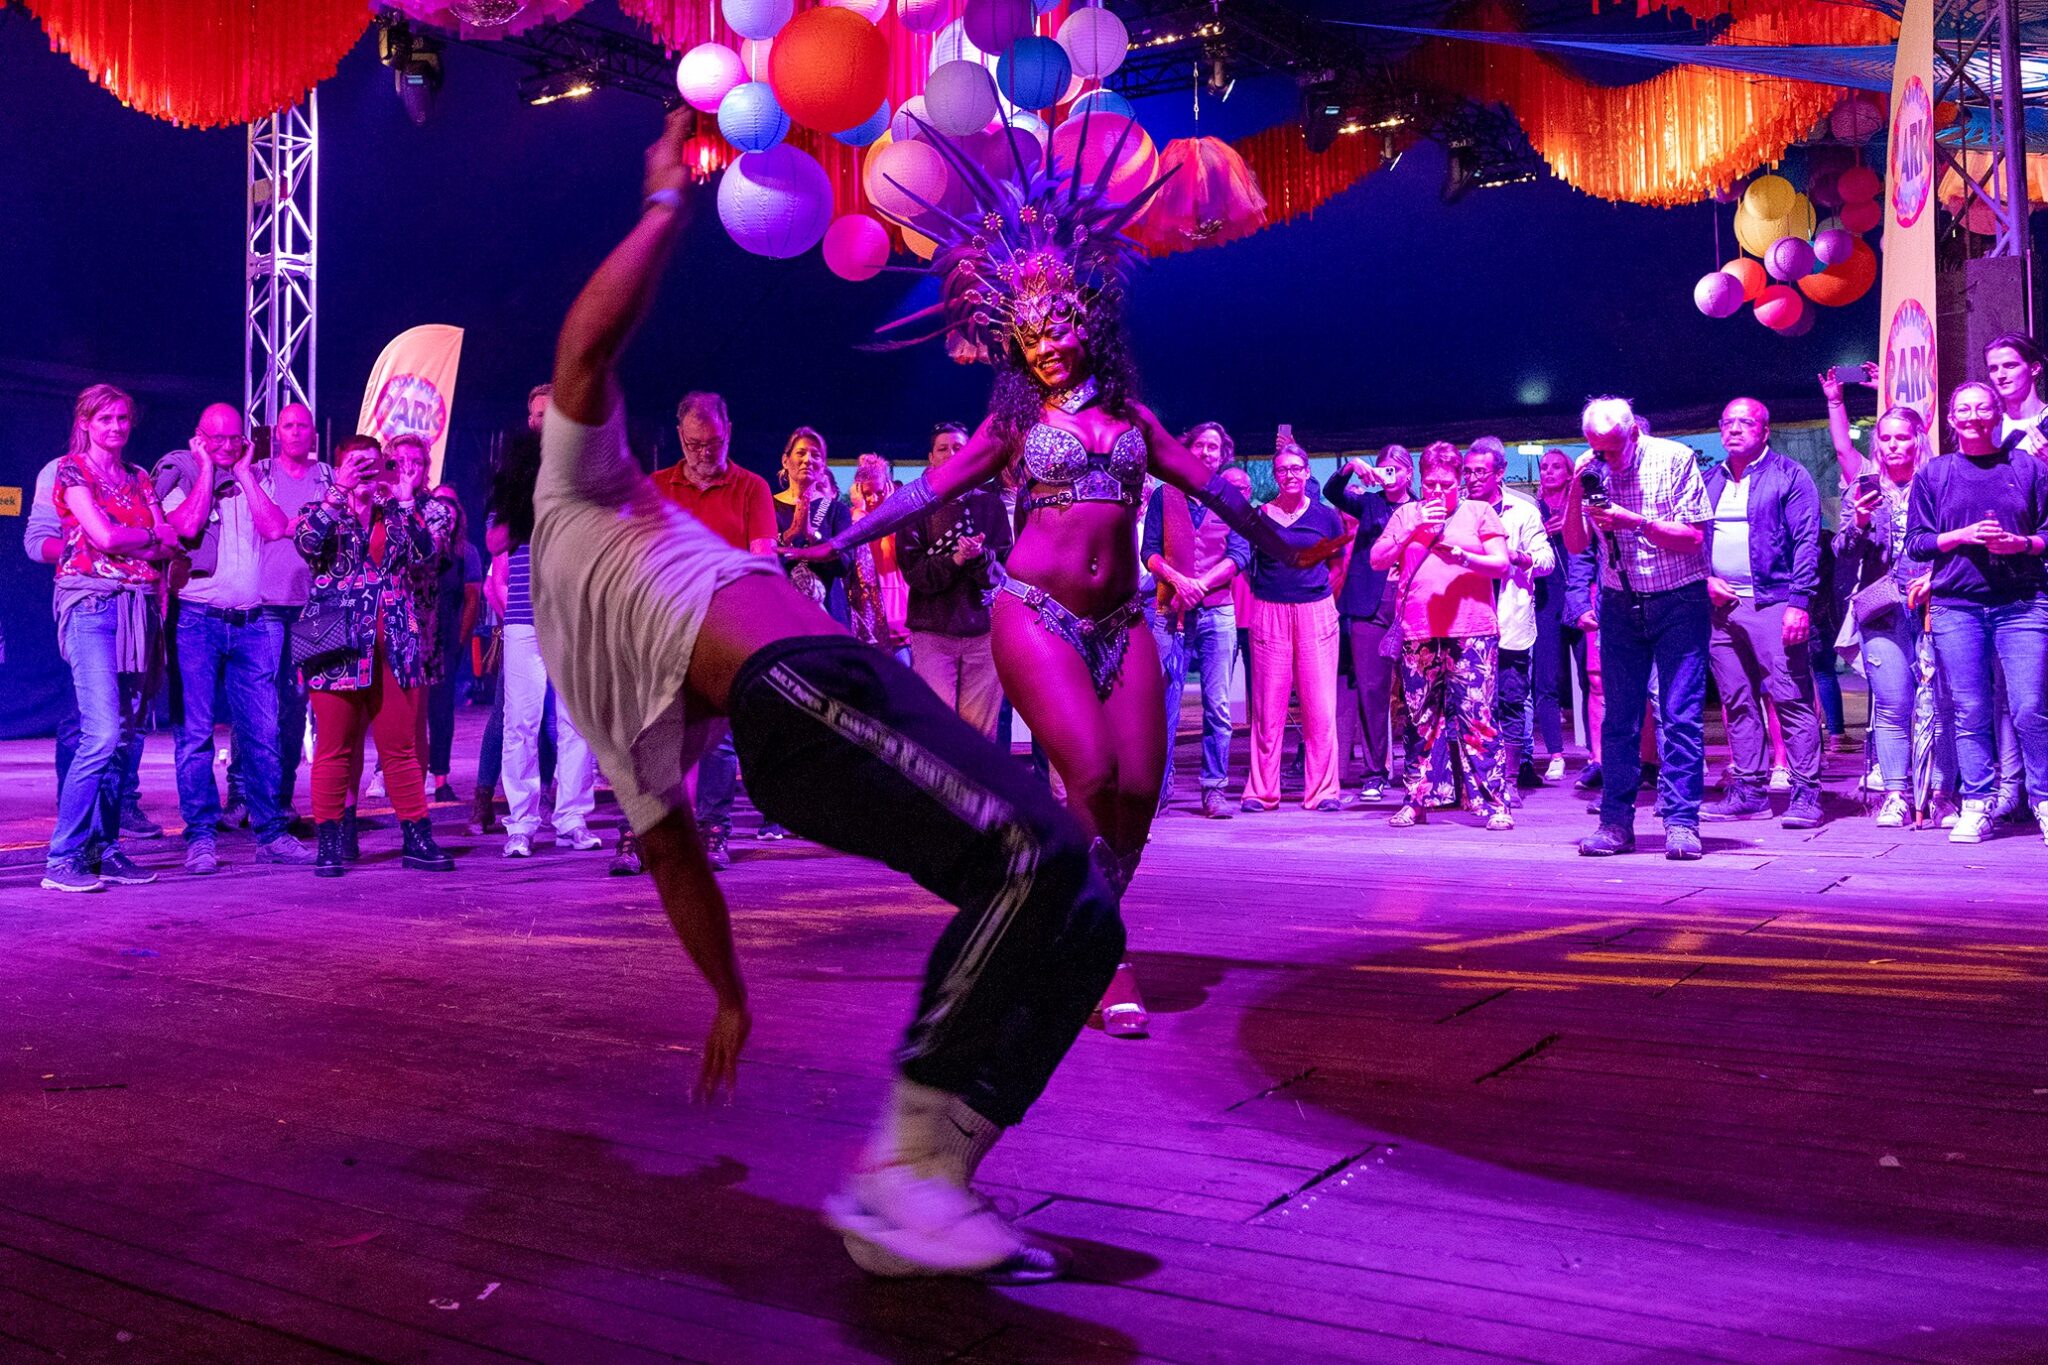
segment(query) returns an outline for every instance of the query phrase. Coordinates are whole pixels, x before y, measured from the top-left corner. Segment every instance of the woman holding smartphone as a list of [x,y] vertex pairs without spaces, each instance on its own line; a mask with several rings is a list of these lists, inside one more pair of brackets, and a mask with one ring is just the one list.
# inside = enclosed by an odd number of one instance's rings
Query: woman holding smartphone
[[1359,457],[1342,464],[1323,486],[1324,498],[1334,507],[1358,520],[1348,570],[1338,600],[1338,611],[1350,645],[1365,762],[1361,800],[1374,803],[1382,798],[1391,772],[1391,697],[1395,661],[1382,653],[1381,642],[1393,625],[1393,597],[1384,571],[1371,564],[1371,552],[1399,507],[1413,500],[1413,455],[1402,445],[1388,445],[1371,466]]

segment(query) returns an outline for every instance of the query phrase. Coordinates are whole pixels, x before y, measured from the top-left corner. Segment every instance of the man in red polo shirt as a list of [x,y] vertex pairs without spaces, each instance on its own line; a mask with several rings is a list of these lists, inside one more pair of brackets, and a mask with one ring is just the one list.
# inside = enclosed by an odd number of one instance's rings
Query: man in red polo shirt
[[653,474],[655,488],[735,548],[768,555],[774,554],[776,523],[770,490],[764,478],[729,462],[730,424],[724,399],[712,392],[691,392],[682,399],[677,410],[678,432],[683,454],[680,462]]
[[[683,397],[677,409],[678,434],[683,454],[681,461],[652,475],[655,487],[732,547],[772,557],[775,553],[777,530],[771,491],[763,477],[729,462],[730,422],[724,399],[713,392],[692,392]],[[697,770],[697,822],[710,866],[722,870],[730,865],[731,814],[738,788],[739,766],[729,729],[705,748]],[[623,875],[640,871],[637,849],[630,845],[630,835],[622,833],[620,851],[612,870]]]

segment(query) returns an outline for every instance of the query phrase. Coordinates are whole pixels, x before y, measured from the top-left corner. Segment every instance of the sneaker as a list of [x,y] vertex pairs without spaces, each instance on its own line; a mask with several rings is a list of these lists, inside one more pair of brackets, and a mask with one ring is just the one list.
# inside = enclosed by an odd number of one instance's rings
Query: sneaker
[[1753,785],[1738,780],[1730,782],[1721,798],[1705,806],[1701,813],[1704,818],[1711,821],[1736,821],[1769,818],[1773,811],[1766,793]]
[[621,829],[616,850],[607,867],[607,876],[636,876],[642,873],[643,867],[637,844],[637,839],[630,829]]
[[1564,756],[1560,753],[1551,757],[1543,775],[1546,782],[1552,784],[1560,783],[1566,774],[1566,765]]
[[1384,798],[1386,787],[1384,779],[1368,778],[1361,787],[1359,797],[1360,803],[1376,803]]
[[1691,825],[1673,824],[1665,827],[1665,858],[1672,861],[1694,861],[1702,858],[1704,851],[1698,828]]
[[1874,767],[1864,775],[1859,784],[1862,790],[1872,792],[1885,791],[1885,777],[1881,770]]
[[1768,783],[1768,790],[1774,792],[1785,792],[1791,790],[1793,783],[1792,776],[1788,768],[1781,766],[1774,766],[1770,771]]
[[1817,828],[1824,823],[1820,792],[1817,786],[1803,786],[1794,790],[1781,822],[1783,828],[1797,830]]
[[221,866],[217,851],[216,839],[209,837],[198,837],[189,841],[183,863],[184,869],[188,874],[196,876],[208,876],[216,874]]
[[763,823],[757,832],[756,839],[770,841],[778,841],[785,840],[788,836],[787,830],[778,824],[770,821]]
[[603,847],[603,841],[585,826],[577,825],[563,831],[556,831],[556,844],[578,852],[599,850]]
[[1500,832],[1514,830],[1515,824],[1512,814],[1506,810],[1496,810],[1486,818],[1485,827],[1488,831]]
[[297,866],[311,864],[314,860],[314,852],[287,831],[258,844],[256,852],[259,861],[276,864]]
[[1008,1263],[1029,1245],[983,1198],[935,1174],[926,1175],[907,1165],[893,1163],[874,1170],[855,1172],[825,1206],[826,1223],[842,1234],[856,1263],[886,1275],[950,1275],[977,1276]]
[[366,798],[374,800],[384,799],[388,796],[383,775],[381,771],[373,774],[366,793]]
[[1910,813],[1910,797],[1903,791],[1891,791],[1886,794],[1875,819],[1875,825],[1880,828],[1904,828]]
[[2048,842],[2048,800],[2043,800],[2035,803],[2033,807],[2033,814],[2045,842]]
[[105,887],[100,876],[86,869],[78,859],[64,859],[47,864],[41,883],[42,889],[70,893],[97,893],[105,891]]
[[1581,856],[1596,857],[1606,857],[1635,852],[1636,846],[1635,837],[1632,830],[1618,825],[1602,824],[1591,834],[1578,841],[1577,848]]
[[450,783],[444,778],[433,787],[430,800],[434,803],[455,803],[459,801],[459,797]]
[[1543,779],[1539,774],[1531,761],[1524,759],[1517,772],[1515,784],[1518,790],[1527,791],[1541,788],[1544,784]]
[[503,847],[503,856],[507,858],[529,858],[532,853],[530,836],[519,833],[508,834]]
[[1227,820],[1234,817],[1225,794],[1221,788],[1208,788],[1203,791],[1201,808],[1203,817],[1214,820]]
[[1241,801],[1239,809],[1246,813],[1265,813],[1274,810],[1275,806],[1264,803],[1256,799],[1248,797]]
[[1960,811],[1949,833],[1949,842],[1961,844],[1974,844],[1983,842],[1990,837],[1994,819],[1992,812],[1992,802],[1988,800],[1964,800]]
[[1575,791],[1596,791],[1602,788],[1603,782],[1602,765],[1596,760],[1587,764],[1574,784]]
[[1394,828],[1409,828],[1426,822],[1427,814],[1423,808],[1414,804],[1403,804],[1395,813],[1387,818],[1387,824]]
[[100,880],[111,885],[144,885],[157,881],[157,874],[143,869],[118,848],[108,848],[101,853],[97,870]]
[[131,797],[121,805],[118,822],[119,832],[126,836],[147,839],[159,838],[164,833],[162,825],[152,820],[142,809],[138,798]]
[[720,825],[703,828],[702,837],[707,864],[714,870],[725,870],[731,866],[731,856],[729,850],[729,831]]
[[2003,820],[2017,813],[2022,804],[2022,794],[2018,782],[2000,782],[1990,813],[1993,821]]
[[250,816],[246,803],[239,798],[231,798],[222,811],[220,821],[222,827],[230,829],[242,829],[250,827]]

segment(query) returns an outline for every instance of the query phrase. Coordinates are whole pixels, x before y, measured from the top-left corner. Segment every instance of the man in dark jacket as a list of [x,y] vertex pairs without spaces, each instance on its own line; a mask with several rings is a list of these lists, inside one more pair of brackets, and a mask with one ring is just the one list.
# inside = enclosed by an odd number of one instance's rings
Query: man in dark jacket
[[[897,558],[909,589],[907,616],[913,669],[968,725],[993,738],[1003,697],[991,650],[991,618],[986,598],[992,585],[990,568],[1007,554],[1013,537],[1000,493],[985,486],[922,517],[899,534]],[[927,467],[938,469],[964,446],[968,433],[960,424],[942,423],[933,429]]]
[[1730,776],[1723,797],[1702,812],[1710,820],[1769,818],[1769,740],[1762,702],[1767,697],[1776,713],[1792,771],[1793,792],[1782,823],[1789,829],[1813,828],[1822,823],[1819,788],[1823,747],[1809,653],[1812,608],[1820,588],[1820,510],[1816,483],[1800,464],[1769,446],[1769,415],[1762,402],[1740,397],[1726,406],[1719,424],[1728,459],[1706,476],[1707,497],[1714,513],[1706,532],[1710,595],[1715,603],[1709,665],[1723,702],[1732,757]]

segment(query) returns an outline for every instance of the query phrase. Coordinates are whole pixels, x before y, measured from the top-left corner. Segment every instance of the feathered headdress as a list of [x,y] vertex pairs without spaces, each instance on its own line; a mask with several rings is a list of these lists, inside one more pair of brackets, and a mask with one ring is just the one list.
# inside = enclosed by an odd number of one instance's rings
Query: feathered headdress
[[890,175],[883,178],[931,216],[917,227],[938,243],[927,271],[941,277],[941,298],[936,304],[880,327],[877,335],[915,329],[910,335],[888,336],[880,345],[889,350],[947,335],[955,359],[993,361],[1004,352],[1006,331],[1028,338],[1052,323],[1075,319],[1120,299],[1125,277],[1142,252],[1124,231],[1145,210],[1169,176],[1160,176],[1125,203],[1111,203],[1106,192],[1136,123],[1126,119],[1098,172],[1090,178],[1082,170],[1093,111],[1084,114],[1071,170],[1062,173],[1048,150],[1041,171],[1028,168],[1015,127],[1005,124],[1001,134],[1010,150],[1014,176],[994,177],[954,142],[912,115],[923,134],[967,187],[975,206],[961,215],[931,202]]

